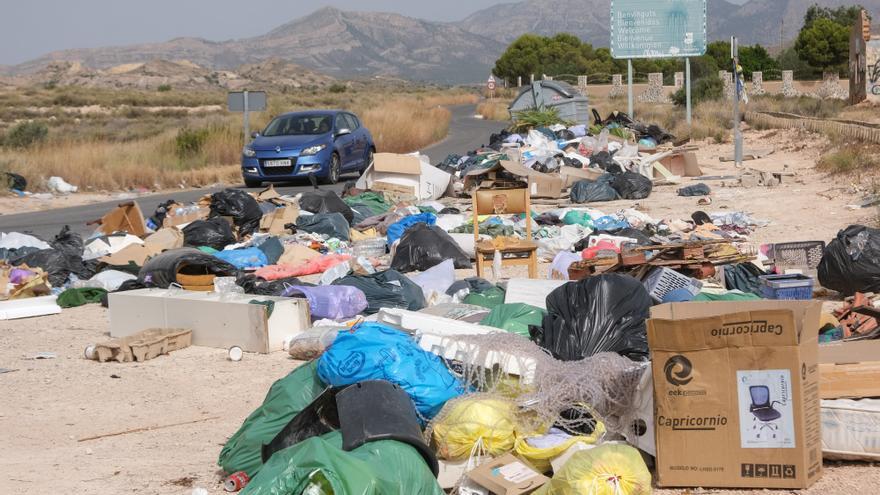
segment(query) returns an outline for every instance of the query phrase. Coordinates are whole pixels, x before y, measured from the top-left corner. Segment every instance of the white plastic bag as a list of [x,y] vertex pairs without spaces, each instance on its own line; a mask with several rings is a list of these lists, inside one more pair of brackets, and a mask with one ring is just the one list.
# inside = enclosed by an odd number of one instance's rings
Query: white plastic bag
[[62,177],[53,176],[48,179],[47,184],[47,188],[53,192],[60,194],[66,194],[75,193],[78,191],[78,187],[67,183]]
[[455,281],[455,273],[454,262],[451,258],[444,261],[419,274],[410,276],[411,280],[421,287],[426,300],[430,301],[444,295],[446,291]]

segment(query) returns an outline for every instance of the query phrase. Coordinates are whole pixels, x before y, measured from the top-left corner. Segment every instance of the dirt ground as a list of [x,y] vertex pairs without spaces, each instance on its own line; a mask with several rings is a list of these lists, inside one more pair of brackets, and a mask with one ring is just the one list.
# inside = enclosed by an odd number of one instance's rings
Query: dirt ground
[[[216,460],[221,447],[249,413],[261,403],[270,385],[299,364],[281,351],[267,355],[246,354],[240,363],[226,360],[226,350],[192,347],[140,364],[99,363],[82,358],[85,346],[108,338],[108,311],[95,304],[46,317],[0,322],[0,368],[16,370],[0,374],[0,390],[5,395],[0,410],[0,478],[5,481],[0,493],[25,494],[77,493],[82,494],[189,494],[198,486],[213,494],[223,493]],[[815,136],[789,131],[770,136],[771,131],[747,133],[746,150],[775,145],[777,152],[761,160],[748,162],[748,166],[765,170],[788,170],[797,174],[774,188],[721,187],[718,181],[708,182],[713,189],[714,205],[698,209],[695,198],[676,197],[674,186],[661,186],[648,199],[638,202],[653,217],[689,217],[694,210],[733,211],[744,209],[771,223],[754,234],[754,242],[831,239],[838,230],[854,222],[873,222],[875,211],[846,209],[863,196],[848,184],[812,170],[820,145]],[[806,494],[873,493],[880,484],[880,470],[870,463],[826,464],[825,476]],[[731,150],[730,145],[702,144],[698,153],[705,174],[722,175],[734,172],[733,165],[719,163],[718,156]],[[657,490],[657,493],[767,493],[763,491],[688,490]],[[631,200],[599,205],[605,213],[633,205]],[[37,352],[56,352],[55,359],[31,359]],[[85,438],[134,430],[148,429],[91,440]]]
[[53,195],[49,193],[21,196],[8,192],[0,193],[0,215],[4,215],[64,208],[111,201],[125,201],[135,199],[144,195],[160,194],[167,191],[151,191],[140,193],[112,193],[104,192],[100,193],[80,192],[63,195]]

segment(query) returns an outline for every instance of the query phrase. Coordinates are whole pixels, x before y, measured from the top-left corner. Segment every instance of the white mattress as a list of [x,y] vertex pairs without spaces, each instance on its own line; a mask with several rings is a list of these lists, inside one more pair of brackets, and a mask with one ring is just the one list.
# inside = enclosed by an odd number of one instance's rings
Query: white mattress
[[821,400],[822,443],[823,457],[827,459],[846,460],[880,460],[880,399],[863,399],[859,400],[845,399]]

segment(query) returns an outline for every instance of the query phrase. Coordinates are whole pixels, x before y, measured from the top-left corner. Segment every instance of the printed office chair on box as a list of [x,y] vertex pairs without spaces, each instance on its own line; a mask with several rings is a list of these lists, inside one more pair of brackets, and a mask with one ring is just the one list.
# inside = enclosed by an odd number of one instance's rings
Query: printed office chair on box
[[765,429],[769,429],[774,439],[779,426],[774,423],[782,416],[780,412],[773,408],[773,404],[785,405],[779,401],[771,401],[769,387],[762,385],[757,386],[750,386],[749,391],[752,403],[750,405],[750,411],[753,415],[753,429],[757,431],[757,437],[760,438],[761,432]]
[[[485,265],[493,263],[497,251],[501,258],[501,266],[528,266],[529,278],[537,278],[537,246],[532,239],[532,234],[530,214],[530,196],[528,187],[524,188],[505,188],[477,189],[473,192],[473,227],[475,240],[476,270],[477,277],[482,277]],[[479,241],[479,215],[513,215],[522,213],[526,214],[526,239],[503,238]]]

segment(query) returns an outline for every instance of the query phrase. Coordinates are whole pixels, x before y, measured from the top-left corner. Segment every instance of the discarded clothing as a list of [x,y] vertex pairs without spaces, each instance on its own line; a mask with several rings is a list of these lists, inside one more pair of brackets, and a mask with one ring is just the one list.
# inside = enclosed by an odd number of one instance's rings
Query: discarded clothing
[[101,288],[72,288],[64,291],[57,298],[57,304],[63,308],[71,308],[81,306],[92,303],[100,303],[102,298],[108,291]]

